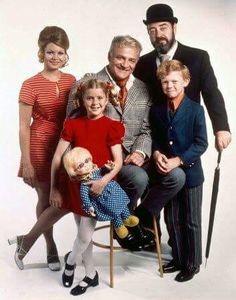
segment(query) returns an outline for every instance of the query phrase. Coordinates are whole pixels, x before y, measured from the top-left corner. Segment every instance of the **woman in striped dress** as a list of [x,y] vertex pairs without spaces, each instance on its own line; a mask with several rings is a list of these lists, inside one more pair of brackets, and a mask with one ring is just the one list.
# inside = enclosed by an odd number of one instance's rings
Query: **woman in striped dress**
[[[65,115],[68,97],[71,88],[75,81],[75,77],[69,74],[61,72],[60,69],[66,65],[68,60],[68,56],[67,51],[69,47],[69,40],[65,31],[57,26],[48,26],[41,31],[38,41],[39,49],[38,54],[39,60],[44,66],[42,71],[24,82],[21,89],[19,99],[19,113],[20,129],[19,133],[21,154],[21,162],[18,176],[23,178],[24,182],[36,190],[38,198],[36,209],[37,218],[49,207],[50,177],[51,162],[59,139]],[[52,271],[60,270],[60,262],[58,256],[57,248],[53,238],[53,232],[52,227],[44,232],[47,248],[47,260],[48,266]],[[23,246],[23,238],[18,237],[17,245]],[[20,263],[19,268],[23,269],[23,264]],[[66,214],[62,210],[61,214]],[[17,263],[17,257],[15,259]]]

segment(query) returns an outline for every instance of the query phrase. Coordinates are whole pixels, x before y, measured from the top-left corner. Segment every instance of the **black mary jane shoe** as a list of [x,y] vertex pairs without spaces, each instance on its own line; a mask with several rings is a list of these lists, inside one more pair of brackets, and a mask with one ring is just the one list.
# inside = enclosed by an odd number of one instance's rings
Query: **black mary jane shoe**
[[98,285],[99,283],[99,279],[97,271],[96,272],[95,277],[92,279],[86,276],[83,278],[85,279],[81,280],[87,284],[87,286],[82,286],[78,285],[74,288],[72,289],[70,293],[75,296],[83,294],[86,292],[87,288],[92,287],[94,287]]
[[183,282],[191,280],[198,272],[199,274],[200,269],[198,266],[197,268],[187,269],[185,269],[178,273],[175,278],[175,281],[179,282]]
[[[76,266],[76,264],[72,265],[67,264],[67,260],[69,255],[71,252],[71,251],[67,253],[64,258],[65,264],[65,269],[62,275],[62,282],[64,287],[71,287],[72,283],[73,285],[74,275],[74,270]],[[65,271],[73,271],[72,275],[69,276],[65,274]]]

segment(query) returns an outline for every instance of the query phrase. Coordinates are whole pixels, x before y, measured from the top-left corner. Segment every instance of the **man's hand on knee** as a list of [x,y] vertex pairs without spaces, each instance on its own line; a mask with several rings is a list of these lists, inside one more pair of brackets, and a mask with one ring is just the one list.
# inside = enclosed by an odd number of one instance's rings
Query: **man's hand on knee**
[[144,164],[144,159],[145,161],[143,154],[140,152],[135,152],[131,154],[130,154],[126,157],[124,161],[124,165],[132,164],[136,165],[140,167]]

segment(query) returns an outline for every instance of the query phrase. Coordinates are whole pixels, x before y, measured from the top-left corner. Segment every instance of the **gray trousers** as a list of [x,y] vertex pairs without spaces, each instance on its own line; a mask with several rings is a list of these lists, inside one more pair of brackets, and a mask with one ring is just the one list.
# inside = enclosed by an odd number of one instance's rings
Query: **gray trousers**
[[185,183],[186,176],[184,171],[180,168],[175,168],[170,172],[166,175],[161,175],[155,171],[155,178],[153,179],[152,186],[149,190],[142,202],[142,204],[152,215],[159,216],[160,213],[164,206],[166,206],[177,194],[183,187]]
[[167,205],[164,210],[165,221],[167,226],[168,233],[170,238],[169,243],[172,249],[172,253],[175,264],[181,267],[190,269],[199,267],[202,262],[202,245],[201,222],[202,193],[202,185],[191,188],[184,187]]
[[117,176],[118,182],[127,194],[130,200],[130,202],[128,206],[129,207],[131,211],[136,207],[138,199],[141,198],[144,192],[147,187],[149,180],[149,178],[145,168],[147,166],[141,167],[139,167],[135,165],[129,165],[123,166]]

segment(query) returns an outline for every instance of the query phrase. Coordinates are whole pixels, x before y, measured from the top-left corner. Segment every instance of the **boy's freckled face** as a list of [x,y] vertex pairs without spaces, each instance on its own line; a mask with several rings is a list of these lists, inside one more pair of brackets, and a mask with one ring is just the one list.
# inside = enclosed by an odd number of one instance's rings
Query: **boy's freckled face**
[[187,85],[188,85],[189,81],[184,79],[181,71],[172,71],[166,76],[162,79],[161,80],[162,88],[164,93],[168,98],[172,99],[177,97],[180,95],[184,94],[184,90]]

